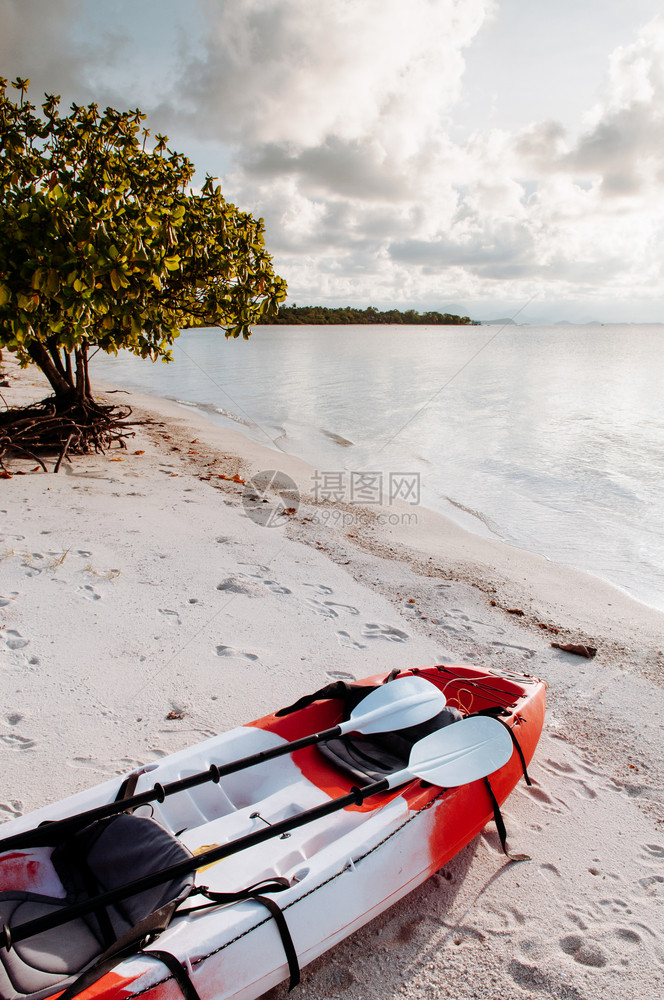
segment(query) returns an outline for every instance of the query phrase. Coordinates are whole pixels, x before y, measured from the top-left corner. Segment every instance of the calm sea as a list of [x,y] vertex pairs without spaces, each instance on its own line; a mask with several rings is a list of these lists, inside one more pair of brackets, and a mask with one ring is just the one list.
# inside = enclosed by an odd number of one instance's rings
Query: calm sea
[[605,578],[645,602],[664,610],[664,403],[664,326],[352,327],[282,327],[258,327],[248,342],[228,340],[217,330],[186,331],[176,343],[172,365],[154,364],[123,354],[117,358],[95,357],[92,370],[102,379],[200,408],[213,422],[238,428],[256,440],[308,460],[318,472],[314,483],[300,484],[325,496],[374,502],[394,492],[461,520],[464,526]]

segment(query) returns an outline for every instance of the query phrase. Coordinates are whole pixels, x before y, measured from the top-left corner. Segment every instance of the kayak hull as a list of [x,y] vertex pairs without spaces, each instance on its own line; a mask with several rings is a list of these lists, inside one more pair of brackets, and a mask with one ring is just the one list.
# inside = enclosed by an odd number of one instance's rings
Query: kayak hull
[[[217,892],[235,892],[268,878],[286,878],[290,887],[274,896],[284,914],[302,967],[306,965],[424,882],[469,843],[493,817],[493,805],[484,779],[447,790],[418,780],[302,826],[285,837],[269,840],[200,870],[195,881]],[[354,782],[312,746],[279,759],[166,798],[164,803],[141,807],[139,814],[151,814],[196,854],[350,792]],[[173,954],[185,965],[202,1000],[253,1000],[288,977],[289,971],[281,935],[269,912],[256,900],[247,900],[177,917],[154,945]],[[513,730],[527,764],[531,759],[544,724],[545,685],[535,678],[464,666],[435,666],[413,672],[435,684],[464,715],[501,707],[503,721]],[[168,782],[338,724],[342,710],[338,699],[325,699],[284,717],[271,715],[162,760],[139,777],[137,791]],[[165,965],[142,954],[125,960],[81,995],[82,999],[126,1000],[142,994],[150,1000],[175,1000],[183,995]],[[48,849],[40,848],[0,855],[0,891],[53,889]],[[2,826],[6,836],[116,799],[119,781],[114,780]],[[497,801],[502,804],[524,773],[516,749],[508,763],[489,777]],[[360,682],[370,688],[386,679],[382,675]],[[63,986],[39,995],[55,997]]]

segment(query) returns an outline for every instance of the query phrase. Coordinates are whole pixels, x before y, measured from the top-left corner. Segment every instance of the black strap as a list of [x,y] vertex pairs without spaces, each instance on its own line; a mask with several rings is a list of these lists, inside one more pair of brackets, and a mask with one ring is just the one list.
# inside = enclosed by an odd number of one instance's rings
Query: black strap
[[[368,686],[359,683],[340,681],[331,683],[311,694],[302,697],[291,705],[277,711],[274,716],[281,717],[302,709],[319,700],[338,699],[343,702],[343,719],[347,721],[351,713],[364,698],[378,687],[383,685]],[[396,669],[381,683],[387,683],[394,679],[400,673]]]
[[500,714],[505,714],[506,710],[498,706],[494,706],[471,714],[479,716],[489,716],[494,718],[502,724],[509,733],[520,760],[522,768],[523,775],[528,786],[533,785],[527,771],[527,767],[524,754],[514,731],[512,727],[507,724],[504,719],[500,718]]
[[149,957],[157,959],[166,965],[180,988],[185,1000],[201,1000],[197,991],[187,970],[174,955],[167,951],[150,949],[149,951],[142,949],[140,953]]
[[354,706],[374,688],[364,687],[343,681],[336,681],[308,695],[303,696],[291,705],[277,711],[274,716],[281,717],[300,710],[319,700],[340,699],[344,704],[344,719],[348,718]]
[[275,921],[280,934],[287,960],[290,974],[289,993],[300,983],[300,968],[297,953],[283,912],[275,901],[261,895],[256,895],[254,898],[269,910]]
[[132,797],[136,788],[140,774],[136,772],[131,772],[125,779],[118,790],[115,800],[115,802]]
[[224,905],[255,898],[259,893],[274,892],[279,892],[290,888],[290,882],[285,878],[279,877],[269,880],[263,880],[245,889],[227,893],[223,893],[212,891],[206,886],[198,886],[194,888],[189,898],[198,895],[204,896],[209,902],[187,907],[179,912],[185,916],[195,911],[219,905]]
[[187,908],[183,913],[190,913],[210,906],[226,904],[249,899],[253,899],[265,906],[270,912],[274,919],[280,934],[290,973],[289,992],[293,990],[300,982],[300,970],[298,957],[287,922],[282,910],[275,901],[261,894],[263,893],[283,891],[291,887],[287,879],[278,877],[270,881],[264,881],[234,893],[220,893],[214,892],[203,886],[195,888],[194,893],[204,895],[210,902]]
[[[127,932],[110,947],[61,994],[58,1000],[72,1000],[110,971],[123,959],[133,954],[139,953],[155,957],[168,966],[187,1000],[200,1000],[185,970],[176,957],[167,952],[141,949],[147,939],[156,937],[166,929],[178,908],[188,897],[184,896],[170,902],[145,918]],[[205,896],[209,902],[182,910],[182,915],[211,906],[222,905],[253,898],[266,907],[274,918],[281,937],[288,964],[290,975],[289,991],[300,983],[300,971],[298,958],[285,917],[276,903],[260,893],[283,891],[291,886],[287,879],[279,877],[269,881],[263,881],[246,889],[231,893],[216,893],[203,886],[194,889],[192,893]]]
[[507,848],[507,834],[506,829],[499,805],[488,777],[485,776],[484,781],[492,804],[494,816],[494,820],[500,840],[503,851],[510,860],[517,862],[527,861],[532,859],[528,855],[511,853]]

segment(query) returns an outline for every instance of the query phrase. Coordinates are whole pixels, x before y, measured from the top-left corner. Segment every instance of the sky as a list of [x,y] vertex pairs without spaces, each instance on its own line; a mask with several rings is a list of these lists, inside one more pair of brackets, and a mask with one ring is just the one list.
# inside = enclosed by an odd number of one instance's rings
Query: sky
[[266,242],[277,272],[289,282],[289,303],[450,311],[481,319],[512,317],[517,322],[664,322],[664,14],[652,0],[305,0],[0,0],[0,76],[31,78],[30,97],[37,104],[44,92],[61,94],[65,107],[72,101],[144,110],[149,128],[168,133],[170,147],[186,154],[197,165],[199,182],[208,173],[219,177],[226,199],[266,220]]

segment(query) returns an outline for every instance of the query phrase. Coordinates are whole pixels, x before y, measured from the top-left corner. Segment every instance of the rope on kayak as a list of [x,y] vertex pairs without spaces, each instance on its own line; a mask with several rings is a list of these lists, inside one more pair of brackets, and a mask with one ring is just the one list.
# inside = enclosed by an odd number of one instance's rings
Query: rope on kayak
[[514,693],[507,692],[503,689],[488,682],[493,676],[497,679],[503,678],[518,686],[530,685],[536,683],[537,679],[529,675],[502,673],[494,670],[479,677],[468,677],[460,675],[451,668],[443,665],[438,665],[434,667],[423,670],[416,668],[410,672],[416,675],[426,674],[427,670],[435,669],[439,674],[449,675],[449,681],[442,687],[443,693],[447,693],[447,687],[457,682],[463,686],[468,685],[474,687],[487,696],[491,696],[496,703],[500,703],[503,708],[511,708],[515,703]]

